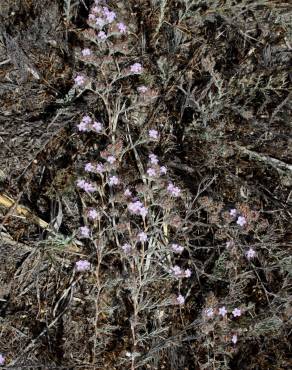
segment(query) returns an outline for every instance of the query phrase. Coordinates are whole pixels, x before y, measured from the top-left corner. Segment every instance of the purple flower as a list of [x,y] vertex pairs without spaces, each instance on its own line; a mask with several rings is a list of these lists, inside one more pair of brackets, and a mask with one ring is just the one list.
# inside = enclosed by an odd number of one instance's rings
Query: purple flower
[[234,317],[238,317],[241,316],[241,310],[239,308],[235,308],[232,312],[232,313]]
[[84,191],[90,193],[92,193],[96,191],[96,187],[90,183],[89,183],[85,181],[83,188]]
[[77,182],[77,186],[87,192],[92,192],[96,191],[96,187],[82,179],[79,179]]
[[82,122],[85,122],[86,124],[90,124],[92,121],[91,117],[87,115],[86,115],[82,118]]
[[77,86],[81,86],[85,83],[85,79],[84,76],[78,75],[77,75],[74,80],[74,81]]
[[105,171],[104,166],[102,163],[98,163],[96,166],[96,169],[97,173],[101,174],[102,173]]
[[138,240],[141,242],[146,242],[148,239],[147,234],[144,232],[140,232],[138,235]]
[[147,216],[148,210],[147,208],[143,206],[143,207],[140,208],[139,214],[144,218]]
[[124,243],[126,244],[123,244],[121,248],[123,249],[124,253],[129,254],[132,250],[132,246],[128,243]]
[[95,17],[96,18],[94,14],[90,13],[88,17],[89,21],[95,21]]
[[242,227],[243,227],[245,226],[247,222],[245,217],[243,216],[239,216],[236,222],[236,223]]
[[92,220],[95,220],[98,216],[98,212],[94,209],[90,209],[88,212],[88,218]]
[[106,19],[108,23],[112,23],[116,17],[116,13],[112,11],[110,11],[107,7],[103,7],[103,13],[106,18]]
[[167,168],[165,166],[161,166],[160,169],[160,174],[165,175],[167,172]]
[[233,217],[235,217],[237,214],[237,210],[235,209],[231,209],[229,212],[229,214]]
[[101,123],[97,121],[95,121],[93,125],[92,124],[92,128],[98,133],[101,132],[103,128],[102,123]]
[[78,131],[83,132],[89,131],[87,123],[83,121],[82,121],[77,125]]
[[88,172],[94,172],[95,168],[91,163],[87,163],[84,168],[85,171]]
[[141,215],[144,219],[145,218],[148,212],[147,208],[143,206],[143,204],[139,201],[135,201],[128,204],[128,210],[132,213],[137,215]]
[[105,32],[104,31],[100,31],[97,36],[98,36],[99,39],[104,40],[108,37],[107,36]]
[[219,315],[222,315],[220,316],[225,317],[227,313],[227,311],[224,305],[223,307],[219,308]]
[[142,71],[143,69],[141,64],[139,63],[134,63],[134,64],[130,66],[130,69],[131,73],[138,74],[142,73]]
[[188,278],[192,275],[192,271],[190,269],[186,269],[184,272],[184,276],[187,278]]
[[91,50],[88,48],[86,48],[82,50],[82,54],[85,58],[86,57],[91,55]]
[[185,299],[180,293],[176,298],[176,300],[177,304],[182,305],[184,305],[185,301]]
[[1,354],[0,355],[0,364],[1,366],[4,365],[5,361],[5,357]]
[[105,22],[101,17],[97,17],[96,20],[96,25],[101,28],[105,25]]
[[214,316],[214,312],[213,308],[206,308],[204,312],[205,315],[209,318],[213,317]]
[[117,159],[113,156],[108,156],[107,158],[107,162],[110,162],[108,163],[113,164],[116,160]]
[[150,163],[156,165],[158,164],[158,158],[155,154],[151,154],[149,155]]
[[80,233],[82,237],[89,238],[90,236],[90,229],[86,226],[82,226],[84,227],[80,227]]
[[118,177],[114,175],[115,176],[110,176],[109,179],[109,185],[111,186],[118,185],[119,183],[119,179]]
[[141,94],[145,94],[148,90],[148,88],[146,86],[142,85],[143,86],[139,86],[137,89],[137,91]]
[[75,265],[76,265],[76,270],[81,272],[90,270],[91,265],[89,261],[85,260],[81,260],[77,261]]
[[173,251],[173,252],[178,253],[182,253],[184,249],[185,248],[177,244],[173,244],[172,243],[171,248]]
[[235,334],[234,334],[231,339],[232,343],[235,344],[236,344],[238,340],[238,336]]
[[176,277],[181,277],[183,275],[183,271],[182,270],[179,266],[176,265],[172,267],[171,266],[170,273]]
[[89,130],[88,126],[91,122],[93,120],[89,117],[91,116],[85,115],[82,119],[79,125],[77,125],[79,131],[87,131]]
[[122,33],[126,33],[127,29],[126,25],[122,22],[118,23],[117,25],[120,32],[120,33],[124,34]]
[[132,192],[128,189],[127,188],[124,192],[124,195],[127,197],[131,197],[132,196]]
[[148,168],[147,171],[148,176],[151,177],[156,177],[157,174],[155,169],[151,168]]
[[169,191],[171,195],[175,197],[178,197],[180,195],[181,191],[181,189],[180,188],[175,186],[171,183],[169,183],[167,187],[168,193]]
[[253,259],[256,255],[256,253],[254,249],[250,248],[249,249],[245,254],[248,260],[249,259]]
[[159,134],[157,130],[153,129],[150,129],[148,132],[150,138],[157,140],[159,138]]

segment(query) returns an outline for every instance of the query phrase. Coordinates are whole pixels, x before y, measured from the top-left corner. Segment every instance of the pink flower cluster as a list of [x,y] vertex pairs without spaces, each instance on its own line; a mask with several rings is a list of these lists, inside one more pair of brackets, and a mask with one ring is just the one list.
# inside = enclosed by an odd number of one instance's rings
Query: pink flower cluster
[[143,68],[141,64],[139,63],[134,63],[134,64],[130,66],[130,72],[134,74],[141,74],[143,70]]
[[[209,307],[204,310],[204,315],[208,318],[212,318],[215,314],[215,312],[213,308]],[[218,311],[218,315],[225,317],[226,316],[228,312],[225,306],[221,306]],[[233,317],[240,317],[242,313],[240,308],[234,308],[232,312]]]
[[132,202],[128,204],[128,210],[133,214],[143,216],[141,217],[145,218],[148,212],[148,210],[143,204],[141,201],[137,200],[137,201]]
[[4,365],[5,361],[5,357],[1,354],[0,355],[0,366]]
[[237,221],[236,222],[239,226],[244,227],[246,225],[247,221],[245,217],[243,216],[239,216],[238,215],[237,209],[234,208],[229,211],[230,216],[234,217],[234,218],[238,216]]
[[79,229],[81,237],[88,238],[90,237],[90,229],[86,226],[82,226],[84,227],[80,227]]
[[85,83],[86,79],[85,77],[81,75],[77,75],[74,79],[75,85],[79,86],[83,86]]
[[89,261],[85,260],[80,260],[76,262],[75,267],[76,265],[76,270],[80,272],[82,272],[90,270],[91,265]]
[[138,241],[142,242],[143,243],[147,241],[148,239],[147,234],[144,232],[140,232],[138,235]]
[[91,130],[95,131],[96,133],[100,133],[103,129],[103,127],[101,123],[97,121],[93,121],[91,117],[87,115],[85,115],[82,119],[80,123],[77,125],[78,131],[83,132],[87,132]]
[[83,179],[79,179],[77,182],[77,186],[86,192],[91,193],[95,192],[97,190],[95,186]]
[[[92,7],[89,14],[88,20],[91,27],[96,28],[100,30],[97,35],[99,40],[105,40],[108,36],[104,30],[104,27],[106,27],[112,24],[116,21],[117,16],[115,12],[111,10],[106,6],[101,6],[100,2],[95,2],[95,3]],[[125,34],[127,31],[127,26],[122,22],[116,22],[115,26],[117,30],[120,34]]]
[[164,166],[159,167],[158,165],[159,161],[157,156],[153,153],[149,155],[149,165],[152,165],[153,166],[148,168],[146,172],[149,177],[158,177],[161,175],[165,175],[167,172],[167,168]]
[[178,253],[179,254],[183,252],[184,249],[185,248],[177,244],[172,243],[174,244],[171,244],[171,248],[174,253]]
[[185,301],[184,295],[183,297],[180,293],[176,298],[176,303],[180,305],[184,305]]
[[121,246],[123,247],[121,247],[125,254],[127,254],[131,253],[131,252],[133,249],[132,245],[128,243],[126,243]]
[[179,187],[175,186],[171,183],[169,183],[167,187],[167,191],[174,197],[179,197],[180,193],[181,193],[181,189]]
[[174,277],[179,278],[188,278],[192,275],[192,271],[189,269],[184,270],[179,267],[180,266],[174,265],[176,266],[171,267],[169,271]]

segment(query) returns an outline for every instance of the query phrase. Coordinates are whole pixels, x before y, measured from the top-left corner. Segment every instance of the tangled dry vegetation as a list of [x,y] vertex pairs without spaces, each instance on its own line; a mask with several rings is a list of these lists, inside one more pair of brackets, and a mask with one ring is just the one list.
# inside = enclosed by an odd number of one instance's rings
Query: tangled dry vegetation
[[126,0],[117,1],[69,0],[8,0],[0,3],[0,97],[0,225],[1,229],[0,362],[4,368],[25,369],[121,369],[222,370],[233,369],[282,370],[290,368],[291,288],[291,114],[291,6],[288,1],[264,0]]

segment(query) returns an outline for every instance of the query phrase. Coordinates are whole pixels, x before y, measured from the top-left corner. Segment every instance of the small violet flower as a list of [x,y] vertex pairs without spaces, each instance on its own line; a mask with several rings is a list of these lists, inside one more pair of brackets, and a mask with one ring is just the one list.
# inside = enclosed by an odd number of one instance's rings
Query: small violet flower
[[85,171],[88,172],[94,172],[95,168],[91,163],[87,163],[84,168]]
[[101,123],[97,121],[96,120],[92,126],[93,130],[98,133],[102,131],[103,127]]
[[84,85],[85,81],[85,80],[84,76],[78,75],[77,75],[74,80],[74,81],[77,86],[81,86]]
[[128,254],[129,253],[131,252],[132,248],[132,246],[128,243],[124,243],[126,244],[123,244],[121,248],[123,249],[124,253]]
[[256,253],[254,249],[250,248],[249,249],[245,254],[248,260],[249,259],[253,259],[256,255]]
[[152,168],[148,168],[147,171],[148,176],[150,177],[154,177],[158,174],[156,174],[156,170]]
[[110,176],[109,179],[109,185],[111,186],[118,185],[119,183],[119,178],[116,176]]
[[147,234],[144,232],[140,232],[138,235],[138,240],[141,242],[146,242],[148,239]]
[[236,317],[240,317],[241,315],[241,310],[239,308],[235,308],[232,312],[233,316]]
[[96,25],[101,28],[105,25],[105,21],[100,17],[97,17],[95,21]]
[[156,165],[158,164],[158,158],[155,154],[151,154],[149,155],[150,163]]
[[176,277],[178,277],[182,276],[183,272],[181,268],[179,266],[175,265],[176,266],[171,267],[170,272],[171,273]]
[[142,71],[143,69],[141,64],[139,63],[134,63],[134,64],[130,66],[130,69],[131,73],[138,74],[142,73]]
[[176,253],[182,253],[184,249],[185,248],[177,244],[172,244],[171,247],[172,251]]
[[160,169],[160,174],[165,175],[167,172],[167,168],[165,166],[161,166]]
[[5,357],[1,354],[0,355],[0,366],[4,365],[5,361]]
[[204,312],[204,313],[208,318],[212,318],[214,316],[214,312],[213,308],[206,308]]
[[245,217],[243,216],[239,216],[236,222],[236,223],[242,227],[243,227],[245,226],[247,222]]
[[129,197],[133,196],[132,195],[132,192],[128,189],[127,188],[124,192],[124,196]]
[[237,210],[235,209],[231,209],[229,212],[229,214],[233,217],[235,217],[237,214]]
[[184,276],[187,278],[188,278],[192,275],[192,271],[190,269],[186,269],[184,272]]
[[172,196],[177,197],[180,195],[181,191],[181,189],[180,188],[175,186],[171,183],[169,183],[167,187],[168,192],[169,192]]
[[90,270],[91,265],[89,261],[85,260],[80,260],[76,262],[75,267],[76,265],[76,270],[81,272]]
[[180,293],[176,298],[176,300],[177,304],[182,305],[184,305],[185,301],[185,299]]
[[105,171],[104,166],[102,163],[98,163],[96,166],[96,169],[97,173],[101,174],[102,173]]
[[95,220],[98,216],[98,212],[94,209],[90,209],[88,212],[88,218],[92,220]]
[[91,50],[88,48],[86,48],[81,51],[81,52],[84,57],[90,56],[91,54]]
[[128,210],[132,213],[137,215],[141,215],[144,219],[145,218],[148,212],[148,209],[145,207],[143,205],[140,201],[137,201],[129,203],[128,208]]
[[137,87],[137,91],[141,94],[145,94],[148,90],[149,89],[145,86],[144,85]]
[[84,227],[80,227],[80,234],[82,237],[89,238],[90,234],[90,229],[86,226],[82,226]]
[[117,24],[119,31],[119,32],[123,34],[124,33],[126,33],[127,29],[126,25],[123,23],[121,22]]
[[159,138],[159,134],[157,130],[153,129],[150,129],[148,132],[150,138],[153,139],[157,140]]
[[104,40],[108,37],[107,36],[105,32],[103,31],[99,31],[98,35],[97,35],[99,39]]
[[224,305],[223,307],[219,308],[219,315],[222,315],[220,316],[225,317],[227,313],[227,311]]
[[113,156],[108,156],[107,158],[107,162],[110,162],[108,163],[113,164],[116,160],[117,159]]

